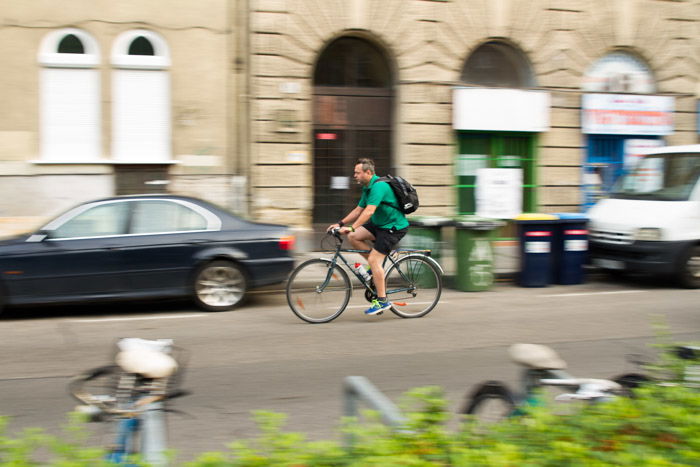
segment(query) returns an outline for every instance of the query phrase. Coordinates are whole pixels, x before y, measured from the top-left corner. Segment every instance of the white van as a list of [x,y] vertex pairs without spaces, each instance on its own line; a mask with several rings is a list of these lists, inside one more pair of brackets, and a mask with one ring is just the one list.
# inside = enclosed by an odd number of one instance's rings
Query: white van
[[646,151],[633,171],[620,178],[607,198],[600,201],[589,210],[589,247],[591,260],[594,265],[612,272],[644,272],[675,276],[682,286],[700,289],[700,145],[661,147]]

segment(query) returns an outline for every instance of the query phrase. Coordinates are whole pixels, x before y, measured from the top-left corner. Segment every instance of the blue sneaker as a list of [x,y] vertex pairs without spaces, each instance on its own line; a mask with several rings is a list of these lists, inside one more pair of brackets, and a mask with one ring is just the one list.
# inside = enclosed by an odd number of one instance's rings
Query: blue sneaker
[[380,301],[376,299],[372,301],[372,306],[364,311],[365,315],[370,315],[381,314],[385,310],[391,308],[391,303],[388,301]]

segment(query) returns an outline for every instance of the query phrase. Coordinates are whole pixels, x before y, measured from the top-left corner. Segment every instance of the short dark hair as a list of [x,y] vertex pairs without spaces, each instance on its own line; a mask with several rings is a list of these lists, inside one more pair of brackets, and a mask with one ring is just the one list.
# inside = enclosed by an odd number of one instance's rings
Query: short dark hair
[[362,166],[362,170],[365,171],[369,170],[373,174],[375,174],[375,165],[372,159],[366,158],[360,158],[356,161],[355,165],[361,164]]

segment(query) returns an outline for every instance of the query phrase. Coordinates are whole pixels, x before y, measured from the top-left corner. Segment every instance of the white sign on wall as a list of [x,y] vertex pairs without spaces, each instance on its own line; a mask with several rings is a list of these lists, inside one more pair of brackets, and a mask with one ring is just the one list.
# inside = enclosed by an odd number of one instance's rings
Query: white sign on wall
[[457,130],[500,131],[543,132],[549,129],[550,94],[546,92],[512,89],[467,88],[456,88],[453,92],[453,127]]
[[522,211],[522,186],[523,174],[522,169],[484,168],[477,170],[476,191],[476,214],[479,216],[500,219],[509,219],[518,216]]
[[582,98],[582,132],[589,134],[657,135],[667,135],[673,133],[674,129],[673,122],[674,98],[669,96],[607,94],[584,94]]

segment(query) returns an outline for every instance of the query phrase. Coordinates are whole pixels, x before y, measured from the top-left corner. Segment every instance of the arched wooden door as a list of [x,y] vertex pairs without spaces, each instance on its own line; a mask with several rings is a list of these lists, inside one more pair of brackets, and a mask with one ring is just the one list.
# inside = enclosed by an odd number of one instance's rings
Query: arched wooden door
[[384,54],[374,45],[362,39],[351,37],[343,37],[332,42],[320,55],[314,75],[313,110],[314,172],[314,196],[313,223],[323,227],[337,220],[356,206],[360,195],[360,187],[355,185],[352,175],[355,160],[360,157],[368,157],[374,160],[379,174],[384,175],[393,168],[392,140],[393,100],[392,78],[389,65]]

